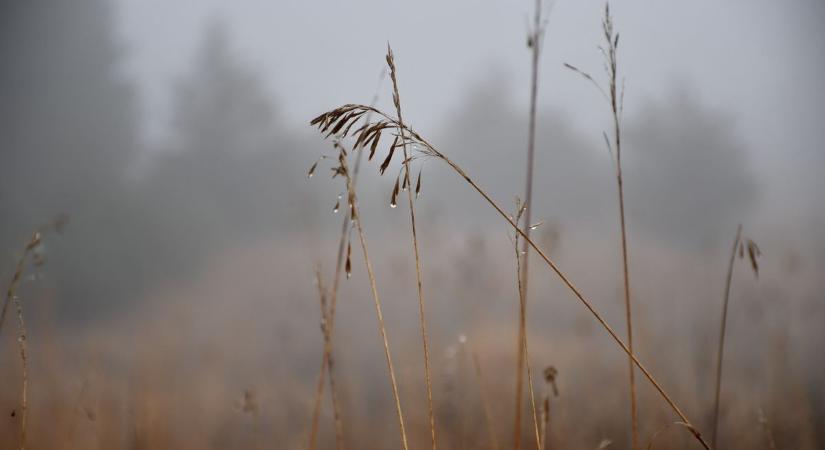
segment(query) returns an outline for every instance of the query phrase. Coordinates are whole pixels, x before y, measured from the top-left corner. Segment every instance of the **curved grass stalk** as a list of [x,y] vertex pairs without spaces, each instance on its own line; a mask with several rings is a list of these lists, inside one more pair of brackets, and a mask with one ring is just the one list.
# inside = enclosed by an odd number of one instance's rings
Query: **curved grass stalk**
[[720,399],[722,372],[722,368],[727,314],[733,271],[737,250],[740,244],[742,228],[742,224],[738,225],[736,234],[731,252],[726,279],[725,289],[723,303],[721,325],[717,355],[714,404],[711,437],[712,444],[715,449],[717,442],[719,413],[720,407]]
[[726,331],[726,327],[727,313],[733,272],[737,251],[740,259],[744,259],[746,252],[752,269],[756,277],[758,277],[758,259],[761,255],[761,251],[755,242],[749,238],[743,238],[742,233],[742,225],[740,224],[737,228],[736,236],[731,251],[726,279],[719,339],[717,354],[714,407],[711,441],[714,448],[716,447],[718,432],[718,426],[720,406],[720,397],[722,377],[723,354]]
[[51,222],[34,232],[25,246],[21,256],[17,263],[12,279],[7,290],[4,304],[0,318],[0,330],[4,321],[9,304],[14,303],[17,315],[18,329],[17,338],[22,368],[22,374],[20,416],[20,450],[25,450],[27,446],[28,408],[28,387],[29,383],[28,366],[27,332],[23,312],[22,303],[17,295],[17,290],[20,284],[29,257],[33,257],[35,265],[42,265],[43,261],[36,252],[42,241],[44,234],[51,231],[62,232],[68,220],[68,216],[61,214],[54,218]]
[[[321,132],[340,130],[351,121],[370,111],[381,117],[377,122],[365,124],[351,133],[357,138],[353,148],[358,149],[371,143],[373,151],[383,130],[388,129],[404,128],[407,132],[412,146],[418,146],[421,156],[440,159],[462,178],[519,234],[561,280],[564,284],[593,316],[622,350],[631,358],[633,362],[682,421],[691,426],[695,437],[706,449],[710,448],[701,435],[664,389],[607,322],[599,312],[560,268],[549,257],[487,193],[458,165],[428,142],[419,134],[385,113],[373,107],[354,104],[347,104],[318,116],[309,123],[314,126],[318,126]],[[395,147],[391,146],[389,156],[381,166],[389,165]],[[341,136],[349,135],[348,127]]]

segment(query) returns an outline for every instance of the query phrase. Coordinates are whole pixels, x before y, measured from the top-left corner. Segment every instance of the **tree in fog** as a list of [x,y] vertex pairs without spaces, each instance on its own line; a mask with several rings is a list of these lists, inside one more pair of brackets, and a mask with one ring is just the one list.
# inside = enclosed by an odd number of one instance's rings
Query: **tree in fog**
[[291,213],[287,211],[290,194],[303,177],[293,164],[294,140],[279,124],[277,109],[259,74],[233,51],[227,29],[220,24],[212,24],[206,31],[193,59],[192,65],[174,86],[171,137],[166,148],[156,150],[141,185],[144,252],[161,254],[162,264],[156,264],[148,253],[142,269],[152,279],[196,270],[199,264],[230,246],[286,231]]
[[0,131],[2,150],[0,162],[0,209],[4,212],[0,225],[0,254],[5,262],[1,267],[8,268],[29,232],[59,213],[69,213],[70,223],[65,234],[46,243],[45,279],[35,286],[51,290],[61,313],[84,314],[83,303],[91,298],[103,303],[114,290],[109,289],[117,280],[110,277],[126,253],[121,253],[128,238],[122,225],[128,220],[123,214],[124,176],[137,153],[138,116],[133,84],[119,72],[123,51],[114,37],[111,5],[105,0],[37,1],[3,2],[0,13],[0,99]]
[[631,213],[628,219],[637,223],[643,231],[677,242],[694,246],[728,242],[735,230],[736,224],[747,220],[758,197],[758,189],[746,145],[737,133],[735,117],[727,112],[713,110],[705,105],[686,88],[681,88],[662,101],[647,101],[638,114],[628,118],[626,135],[628,164],[628,203]]
[[283,133],[278,126],[277,115],[269,94],[254,69],[244,64],[231,49],[227,30],[218,23],[208,28],[195,56],[193,65],[177,83],[173,93],[173,107],[171,148],[159,151],[150,172],[148,183],[149,200],[159,209],[150,213],[165,223],[162,231],[179,237],[178,242],[193,246],[192,251],[207,251],[223,242],[253,232],[263,231],[274,226],[274,207],[277,191],[275,187],[283,168]]
[[110,4],[102,0],[4,2],[0,14],[0,99],[0,135],[2,139],[2,161],[0,165],[0,208],[4,213],[0,228],[3,250],[7,250],[8,240],[21,237],[21,233],[39,224],[58,211],[79,213],[119,182],[129,163],[135,156],[137,129],[137,111],[132,84],[119,73],[122,51],[113,36]]

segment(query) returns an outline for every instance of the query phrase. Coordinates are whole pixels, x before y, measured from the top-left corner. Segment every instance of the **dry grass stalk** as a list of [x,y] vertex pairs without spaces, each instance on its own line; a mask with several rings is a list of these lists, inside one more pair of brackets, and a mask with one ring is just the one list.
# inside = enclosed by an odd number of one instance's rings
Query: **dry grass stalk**
[[483,406],[486,425],[490,442],[490,446],[492,450],[499,450],[498,442],[495,433],[494,423],[492,417],[492,411],[487,394],[483,374],[477,353],[473,353],[473,361],[479,384],[480,393]]
[[[609,153],[613,154],[612,147],[615,147],[615,176],[617,181],[621,240],[624,297],[627,331],[627,344],[632,353],[634,349],[628,257],[622,170],[621,159],[621,128],[620,123],[623,106],[624,89],[619,92],[617,81],[617,49],[620,35],[614,31],[612,17],[609,10],[609,4],[606,4],[602,25],[606,46],[599,48],[604,57],[605,68],[608,78],[608,96],[591,75],[565,63],[566,67],[578,73],[596,86],[609,102],[613,121],[613,146],[605,133],[604,135]],[[629,358],[628,363],[631,412],[631,437],[632,449],[638,450],[639,446],[638,429],[638,411],[635,376],[634,362]]]
[[719,340],[718,342],[715,389],[711,442],[712,446],[716,448],[718,437],[718,427],[720,407],[720,399],[723,364],[723,358],[727,315],[733,271],[737,253],[738,252],[740,260],[745,258],[745,247],[747,242],[747,252],[753,272],[758,276],[758,257],[761,256],[761,252],[755,242],[750,239],[746,239],[743,243],[742,234],[742,224],[738,225],[736,234],[732,248],[727,271],[723,301]]
[[[316,445],[321,404],[321,400],[323,396],[325,374],[329,372],[331,395],[336,433],[336,442],[339,450],[344,450],[343,427],[337,393],[334,383],[332,358],[334,325],[336,316],[337,296],[342,272],[345,268],[349,279],[351,261],[349,257],[351,252],[350,235],[352,221],[350,217],[350,209],[346,208],[342,223],[336,259],[336,263],[332,289],[329,293],[330,300],[325,324],[329,337],[325,336],[324,347],[315,398],[313,411],[309,450],[315,450]],[[371,105],[375,105],[378,101],[381,86],[386,76],[386,70],[382,68],[378,81],[378,85],[371,101]],[[356,156],[356,160],[352,176],[353,190],[356,186],[362,159],[360,151]],[[313,174],[318,164],[317,160],[311,167],[308,176]],[[340,198],[335,207],[334,212],[339,210]],[[369,121],[371,116],[367,113],[365,120]],[[347,251],[345,263],[345,248]]]
[[[676,414],[686,423],[690,423],[686,416],[648,370],[636,357],[593,305],[561,270],[533,240],[529,238],[513,219],[458,165],[408,126],[403,125],[411,144],[420,153],[409,158],[424,157],[437,159],[448,165],[456,174],[462,178],[519,234],[540,257],[591,314],[622,350],[631,357],[634,363]],[[398,121],[385,113],[373,107],[355,104],[347,104],[322,114],[312,120],[309,125],[317,126],[322,133],[336,129],[345,129],[343,136],[351,135],[356,138],[354,149],[360,149],[378,139],[382,131],[389,129],[395,129],[401,126]],[[380,117],[377,121],[367,123],[349,133],[353,122],[370,110]],[[399,145],[395,141],[389,149],[388,156],[382,166],[388,165],[392,158],[392,152]],[[710,448],[694,427],[694,435],[705,448]]]
[[[413,198],[413,191],[410,185],[410,160],[403,125],[402,111],[397,78],[397,73],[392,50],[388,43],[386,59],[390,72],[390,76],[393,87],[393,101],[399,122],[398,133],[401,140],[404,159],[404,174],[403,188],[407,193],[410,218],[413,250],[415,262],[420,324],[424,357],[425,378],[427,395],[428,415],[430,428],[432,449],[437,450],[437,445],[434,409],[433,405],[432,386],[429,349],[423,293],[421,264],[418,245],[414,203]],[[416,188],[416,193],[420,192],[420,171]],[[376,138],[372,146],[377,146],[378,138]],[[395,194],[397,196],[398,183],[396,183]]]
[[[334,373],[331,369],[333,368],[333,360],[330,354],[329,358],[323,358],[321,371],[318,378],[318,382],[316,387],[315,404],[315,411],[320,411],[320,400],[323,394],[325,367],[329,368],[329,376],[330,388],[332,399],[336,438],[336,448],[340,450],[344,449],[343,434],[343,429],[338,404]],[[319,267],[315,269],[316,283],[319,295],[321,316],[321,329],[324,341],[324,354],[327,355],[327,349],[331,349],[330,311],[327,299],[328,294],[324,285],[323,278]],[[319,425],[319,415],[313,414],[310,438],[310,448],[315,448]]]
[[[537,105],[539,61],[545,28],[542,17],[542,0],[535,0],[532,29],[528,31],[527,45],[531,52],[531,76],[527,156],[525,185],[526,226],[525,232],[529,237],[531,220],[533,181],[533,173],[535,148],[536,115]],[[523,356],[522,342],[526,340],[525,334],[527,293],[529,266],[529,254],[526,241],[521,255],[517,254],[517,258],[523,258],[521,269],[517,275],[521,278],[524,293],[520,297],[517,368],[515,402],[514,425],[514,450],[520,450],[521,427],[523,368],[525,362]]]
[[[388,369],[400,432],[403,450],[409,450],[405,425],[398,390],[397,383],[384,321],[381,303],[377,288],[377,284],[369,255],[366,239],[360,215],[357,198],[352,177],[347,160],[348,152],[337,140],[333,143],[338,151],[338,165],[332,168],[333,178],[340,175],[345,179],[349,209],[349,213],[358,236],[367,270],[372,295],[374,302],[378,323]],[[369,110],[379,112],[374,108],[365,106],[361,112],[365,113]],[[359,114],[355,116],[355,121],[363,114]],[[336,125],[336,134],[341,127]],[[349,254],[346,261],[349,266]],[[362,129],[370,123],[366,122]]]
[[14,295],[13,300],[17,311],[18,325],[18,337],[19,349],[22,366],[21,408],[20,415],[21,419],[20,426],[20,449],[25,450],[27,446],[27,427],[28,405],[28,361],[26,340],[27,336],[22,306],[19,298]]
[[[23,450],[27,449],[28,408],[28,387],[29,383],[28,366],[27,334],[21,299],[17,295],[17,290],[20,284],[29,256],[34,260],[35,265],[39,266],[43,264],[43,258],[36,252],[42,241],[44,235],[51,230],[61,232],[67,222],[67,216],[59,215],[51,222],[33,233],[30,239],[25,245],[21,256],[17,263],[13,276],[6,293],[6,297],[0,319],[0,328],[2,328],[9,304],[14,303],[16,309],[18,326],[17,338],[22,368],[21,400],[20,409],[19,448]],[[18,415],[14,411],[13,416]]]
[[0,331],[4,323],[8,308],[13,301],[22,278],[26,264],[30,257],[34,260],[35,265],[43,265],[43,258],[36,252],[42,241],[43,236],[53,231],[61,234],[68,222],[68,216],[64,214],[59,214],[51,221],[34,232],[29,240],[24,247],[22,254],[18,260],[11,280],[7,289],[4,303],[0,317]]
[[[519,249],[519,234],[515,233],[513,241],[516,259],[516,270],[520,308],[521,327],[519,334],[520,338],[519,347],[520,352],[519,359],[525,363],[527,368],[528,384],[528,389],[530,397],[534,428],[536,440],[537,450],[542,450],[542,442],[539,429],[539,423],[533,387],[532,369],[529,358],[529,352],[527,340],[526,325],[524,321],[526,317],[526,292],[522,275],[522,270],[521,261],[522,253]],[[518,224],[528,208],[526,203],[522,203],[520,199],[516,198],[516,206],[515,223]],[[523,378],[523,374],[521,371],[517,374],[519,379]],[[531,228],[529,224],[524,227],[528,232]],[[520,414],[518,414],[516,419],[520,418]],[[514,442],[520,442],[520,438]],[[520,421],[516,423],[520,426]]]

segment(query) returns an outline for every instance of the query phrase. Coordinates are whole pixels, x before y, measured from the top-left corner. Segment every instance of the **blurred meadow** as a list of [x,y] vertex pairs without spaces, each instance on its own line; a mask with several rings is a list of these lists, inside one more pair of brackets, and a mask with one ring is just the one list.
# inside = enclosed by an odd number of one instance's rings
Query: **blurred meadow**
[[612,1],[542,1],[358,2],[129,0],[9,1],[0,5],[0,285],[4,291],[0,336],[0,448],[41,449],[526,449],[825,449],[825,177],[825,51],[825,5],[819,1]]

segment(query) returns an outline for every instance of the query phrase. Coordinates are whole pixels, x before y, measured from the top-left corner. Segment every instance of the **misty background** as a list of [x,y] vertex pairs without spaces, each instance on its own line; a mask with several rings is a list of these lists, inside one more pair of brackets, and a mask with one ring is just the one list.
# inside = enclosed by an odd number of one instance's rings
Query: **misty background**
[[[300,330],[318,324],[311,269],[320,262],[330,270],[341,216],[331,212],[342,186],[322,175],[307,181],[306,170],[319,156],[333,151],[307,123],[318,114],[346,102],[368,103],[377,90],[380,109],[391,109],[388,81],[381,78],[387,41],[396,54],[406,121],[457,162],[505,206],[522,193],[526,144],[529,61],[525,41],[532,2],[455,1],[381,2],[82,0],[70,2],[3,2],[0,12],[0,247],[0,276],[8,280],[29,233],[61,212],[71,217],[65,233],[45,240],[45,263],[22,289],[31,313],[33,329],[50,326],[69,334],[120,326],[130,318],[141,317],[133,332],[155,319],[151,313],[182,301],[187,331],[210,323],[227,324],[225,313],[241,309],[239,323],[255,319],[249,305],[264,305],[273,323],[255,323],[283,354],[276,364],[285,375],[314,372],[321,336]],[[765,252],[763,274],[737,301],[759,298],[759,316],[789,324],[795,355],[818,400],[814,423],[823,426],[822,361],[812,357],[823,340],[825,248],[825,126],[825,28],[825,4],[818,0],[701,2],[615,2],[611,5],[621,38],[619,65],[626,78],[624,149],[631,256],[639,302],[653,304],[648,332],[674,325],[688,336],[716,329],[716,312],[727,251],[739,222]],[[541,61],[534,218],[547,221],[539,238],[584,285],[588,286],[618,324],[622,305],[603,299],[616,296],[617,214],[612,166],[600,133],[610,125],[607,106],[590,85],[561,65],[569,62],[601,79],[601,1],[556,1],[552,7]],[[432,274],[435,342],[452,340],[437,334],[457,321],[468,329],[514,311],[511,267],[493,255],[510,255],[506,227],[459,181],[436,163],[424,162],[424,189],[420,201],[425,269]],[[378,176],[377,167],[365,165],[359,188],[368,236],[390,279],[410,287],[406,226],[403,208],[388,208],[393,179]],[[373,316],[343,311],[342,340],[374,339]],[[414,332],[415,306],[404,293],[387,299],[404,337]],[[537,323],[567,323],[579,306],[560,298],[561,308],[538,307]],[[747,359],[749,330],[735,346]],[[345,331],[369,320],[368,330]],[[700,325],[681,320],[686,310]],[[364,283],[357,263],[353,282]],[[647,278],[678,279],[661,285]],[[694,310],[709,307],[712,319]]]
[[[529,5],[506,5],[493,2],[465,5],[356,3],[351,5],[296,2],[175,3],[99,1],[65,4],[8,2],[3,10],[2,130],[1,253],[14,256],[29,232],[62,211],[73,221],[65,236],[50,242],[48,271],[63,318],[77,318],[126,306],[150,286],[196,273],[202,262],[235,243],[318,230],[330,219],[323,214],[338,193],[302,181],[306,168],[327,148],[306,125],[308,119],[340,102],[368,102],[377,88],[384,46],[389,39],[399,56],[403,92],[411,123],[463,164],[498,198],[506,201],[523,189],[527,63],[523,40]],[[626,77],[626,149],[630,228],[639,235],[696,247],[726,243],[736,223],[745,222],[750,229],[795,235],[813,261],[823,259],[823,182],[818,172],[825,166],[821,121],[825,107],[821,76],[825,35],[818,27],[825,7],[814,1],[780,5],[763,1],[709,6],[630,2],[615,7],[623,43],[620,63]],[[600,76],[598,2],[558,2],[552,6],[542,63],[537,168],[538,214],[593,231],[613,219],[609,157],[600,139],[608,120],[607,110],[595,90],[559,64],[564,60]],[[457,187],[455,197],[428,195],[422,205],[440,220],[467,227],[466,213],[497,223],[480,207],[451,211],[469,192]],[[367,188],[388,190],[392,180],[370,180]],[[432,189],[451,182],[432,175]],[[385,85],[380,106],[388,104]]]

